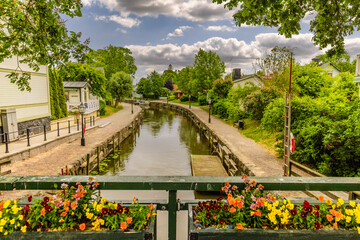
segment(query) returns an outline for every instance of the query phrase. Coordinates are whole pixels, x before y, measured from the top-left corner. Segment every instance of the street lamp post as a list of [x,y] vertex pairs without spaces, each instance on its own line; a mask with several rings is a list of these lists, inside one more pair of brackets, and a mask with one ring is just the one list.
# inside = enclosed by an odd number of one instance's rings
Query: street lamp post
[[209,105],[209,117],[208,122],[211,123],[211,114],[210,116],[211,112],[211,98],[208,99]]
[[191,109],[191,95],[189,95],[189,109]]
[[85,146],[84,130],[84,122],[83,115],[85,112],[85,107],[83,103],[81,102],[80,106],[78,108],[79,113],[81,114],[82,130],[81,146]]
[[132,93],[132,97],[131,106],[131,112],[133,115],[133,105],[134,97],[134,93]]

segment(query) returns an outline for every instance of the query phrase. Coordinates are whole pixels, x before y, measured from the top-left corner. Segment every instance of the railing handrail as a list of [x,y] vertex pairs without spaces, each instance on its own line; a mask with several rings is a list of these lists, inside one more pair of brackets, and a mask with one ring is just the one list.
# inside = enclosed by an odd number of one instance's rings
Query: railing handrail
[[[99,176],[95,176],[95,180],[100,184],[98,189],[105,190],[186,190],[209,191],[219,191],[224,186],[224,182],[229,182],[237,185],[241,188],[244,185],[242,177],[209,177],[187,176]],[[247,177],[250,179],[262,184],[266,190],[297,191],[360,191],[360,177],[269,177]],[[83,176],[75,175],[73,176],[26,176],[15,177],[17,176],[8,177],[4,176],[0,177],[0,190],[13,190],[14,187],[18,190],[45,190],[54,189],[54,184],[66,183],[75,185],[77,181],[84,183],[88,182],[88,176]]]

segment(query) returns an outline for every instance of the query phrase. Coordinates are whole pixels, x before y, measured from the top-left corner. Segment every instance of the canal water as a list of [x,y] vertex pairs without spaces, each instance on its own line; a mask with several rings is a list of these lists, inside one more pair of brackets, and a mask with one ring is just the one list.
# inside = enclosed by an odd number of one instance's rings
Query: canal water
[[105,175],[122,176],[126,175],[147,176],[191,176],[190,155],[210,155],[209,143],[192,121],[187,119],[186,117],[167,109],[161,109],[152,108],[144,110],[144,120],[136,136],[132,136],[123,141],[120,147],[120,157],[108,163],[109,167]]

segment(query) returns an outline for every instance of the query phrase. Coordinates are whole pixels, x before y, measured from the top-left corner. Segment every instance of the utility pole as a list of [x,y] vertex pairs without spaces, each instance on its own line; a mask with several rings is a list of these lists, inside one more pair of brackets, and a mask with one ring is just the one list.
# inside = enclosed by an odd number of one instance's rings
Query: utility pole
[[284,130],[284,176],[289,176],[291,175],[290,162],[290,157],[291,153],[290,149],[291,133],[291,86],[292,63],[292,59],[293,55],[291,52],[290,61],[290,72],[289,85],[289,89],[288,94],[285,94],[285,109]]

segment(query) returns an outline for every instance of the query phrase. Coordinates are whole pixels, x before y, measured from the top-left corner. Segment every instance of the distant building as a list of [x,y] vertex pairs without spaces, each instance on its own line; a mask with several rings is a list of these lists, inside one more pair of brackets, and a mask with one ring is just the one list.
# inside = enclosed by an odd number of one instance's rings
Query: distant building
[[359,87],[359,97],[360,95],[360,53],[358,56],[357,54],[356,69],[355,77],[353,81],[353,82],[357,84]]
[[341,70],[332,63],[331,62],[327,63],[320,63],[320,59],[318,58],[314,58],[313,57],[312,62],[315,62],[320,68],[321,66],[321,68],[326,70],[330,76],[334,77],[341,73]]
[[68,112],[74,112],[78,111],[78,107],[82,102],[84,104],[86,109],[85,114],[90,115],[88,114],[96,115],[96,114],[99,109],[99,100],[97,96],[93,95],[90,91],[90,84],[87,82],[74,82],[64,81],[63,83],[64,87],[67,107]]
[[[18,63],[17,57],[13,57],[4,60],[0,65],[0,134],[5,132],[9,133],[9,140],[16,139],[20,135],[24,135],[27,128],[31,128],[31,133],[36,133],[42,131],[44,125],[50,126],[50,117],[51,115],[48,70],[47,66],[41,65],[39,70],[37,73],[25,64]],[[23,72],[29,72],[31,79],[29,80],[31,91],[20,91],[17,85],[10,82],[10,79],[6,75],[17,70],[19,65]],[[3,136],[0,135],[0,142]]]
[[263,82],[261,78],[256,74],[251,74],[249,75],[245,75],[241,76],[241,78],[233,80],[233,87],[240,85],[243,87],[246,83],[250,82],[259,87],[263,86]]

